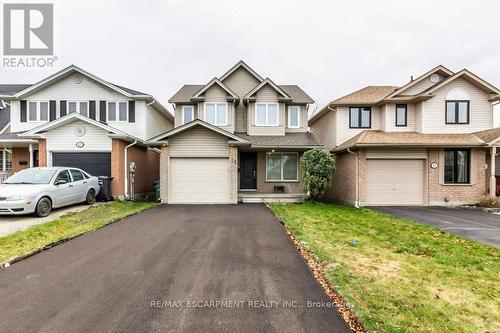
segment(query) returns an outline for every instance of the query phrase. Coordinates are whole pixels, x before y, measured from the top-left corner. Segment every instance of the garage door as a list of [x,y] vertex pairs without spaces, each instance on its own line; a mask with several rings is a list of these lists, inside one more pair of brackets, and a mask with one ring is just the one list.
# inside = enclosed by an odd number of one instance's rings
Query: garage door
[[111,176],[111,153],[83,153],[52,153],[52,165],[55,166],[72,167],[79,168],[94,176]]
[[169,197],[168,199],[169,203],[229,203],[229,167],[227,158],[170,158],[170,173],[169,177],[170,183]]
[[423,205],[424,201],[423,197],[424,191],[424,165],[423,160],[367,160],[366,175],[366,205]]

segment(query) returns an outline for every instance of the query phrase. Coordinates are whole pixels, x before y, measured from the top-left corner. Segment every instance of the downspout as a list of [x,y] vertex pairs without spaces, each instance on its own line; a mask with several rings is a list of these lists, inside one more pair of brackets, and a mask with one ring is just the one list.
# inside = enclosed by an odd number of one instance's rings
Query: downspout
[[357,208],[361,208],[359,206],[359,154],[351,151],[349,147],[347,150],[347,152],[356,156],[356,172],[355,190],[356,196],[355,201],[355,205],[353,205]]
[[136,139],[134,142],[129,145],[126,146],[124,150],[124,195],[125,199],[129,199],[128,186],[128,149],[133,146],[137,144],[138,142]]

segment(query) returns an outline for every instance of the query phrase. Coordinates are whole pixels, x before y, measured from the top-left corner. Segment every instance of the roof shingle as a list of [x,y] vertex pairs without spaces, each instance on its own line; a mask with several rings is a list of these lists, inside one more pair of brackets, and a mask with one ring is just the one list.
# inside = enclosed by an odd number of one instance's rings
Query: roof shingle
[[301,148],[324,147],[313,134],[309,132],[304,132],[302,133],[287,133],[283,136],[251,136],[244,133],[235,133],[239,136],[251,142],[251,147],[254,148],[297,148]]

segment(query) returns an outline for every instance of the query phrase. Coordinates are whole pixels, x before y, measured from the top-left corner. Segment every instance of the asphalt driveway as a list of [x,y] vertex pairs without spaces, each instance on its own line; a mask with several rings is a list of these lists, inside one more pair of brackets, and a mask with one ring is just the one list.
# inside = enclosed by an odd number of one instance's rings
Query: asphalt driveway
[[65,243],[29,258],[0,271],[0,332],[125,332],[237,332],[350,332],[337,310],[331,304],[281,227],[265,205],[231,205],[160,206]]
[[466,238],[498,247],[500,247],[500,215],[497,215],[475,210],[459,208],[433,207],[377,207],[376,209],[392,215],[398,216],[410,219],[420,223],[427,224],[465,237]]

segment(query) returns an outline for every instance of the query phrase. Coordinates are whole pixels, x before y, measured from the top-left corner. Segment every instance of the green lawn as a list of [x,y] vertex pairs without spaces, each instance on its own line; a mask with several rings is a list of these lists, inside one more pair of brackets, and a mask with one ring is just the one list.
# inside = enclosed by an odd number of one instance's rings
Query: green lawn
[[297,238],[326,265],[325,273],[332,286],[343,296],[366,329],[371,332],[500,332],[500,258],[498,249],[461,238],[434,228],[366,209],[357,209],[346,205],[308,204],[271,205],[271,209],[292,231]]
[[150,202],[131,202],[118,201],[94,206],[84,211],[67,215],[48,223],[34,226],[22,231],[0,238],[0,266],[12,259],[29,254],[46,246],[81,234],[87,232],[95,230],[105,225],[119,220],[127,216],[155,206],[155,204]]

